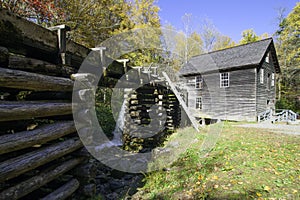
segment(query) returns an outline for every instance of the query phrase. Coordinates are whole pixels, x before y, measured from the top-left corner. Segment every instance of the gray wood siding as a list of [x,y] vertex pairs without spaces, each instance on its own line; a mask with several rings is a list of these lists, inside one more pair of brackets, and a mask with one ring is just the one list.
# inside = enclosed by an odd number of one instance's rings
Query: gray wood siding
[[[265,62],[263,62],[261,66],[257,69],[257,75],[256,73],[257,78],[256,91],[256,108],[257,114],[258,114],[265,111],[269,108],[275,109],[276,88],[275,86],[276,84],[276,75],[275,70],[272,59],[270,56],[270,61],[269,63]],[[260,73],[261,69],[264,69],[264,82],[260,84]],[[272,73],[274,73],[275,83],[273,87],[271,84],[272,80]],[[270,75],[270,80],[268,84],[267,82],[267,78],[269,73]],[[267,100],[271,101],[269,105],[267,105]],[[269,90],[267,84],[271,85],[270,86]]]
[[[228,71],[229,73],[229,87],[225,88],[220,88],[220,73],[203,74],[202,76],[204,80],[203,89],[195,89],[195,84],[191,83],[195,81],[195,76],[185,77],[186,81],[186,85],[188,92],[188,104],[191,111],[197,117],[217,118],[229,120],[235,120],[240,121],[244,120],[251,121],[256,121],[256,91],[255,93],[256,86],[255,81],[256,75],[256,71],[254,67],[252,68],[232,71]],[[196,97],[202,97],[202,110],[197,110],[195,103]]]

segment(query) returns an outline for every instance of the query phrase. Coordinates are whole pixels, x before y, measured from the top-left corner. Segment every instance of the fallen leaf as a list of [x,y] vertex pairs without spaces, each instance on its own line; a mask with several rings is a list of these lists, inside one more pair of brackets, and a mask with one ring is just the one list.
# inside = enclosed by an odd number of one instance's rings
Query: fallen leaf
[[261,193],[257,192],[256,191],[256,195],[259,197],[263,196],[262,195]]
[[268,186],[264,186],[264,188],[263,189],[268,192],[272,189]]

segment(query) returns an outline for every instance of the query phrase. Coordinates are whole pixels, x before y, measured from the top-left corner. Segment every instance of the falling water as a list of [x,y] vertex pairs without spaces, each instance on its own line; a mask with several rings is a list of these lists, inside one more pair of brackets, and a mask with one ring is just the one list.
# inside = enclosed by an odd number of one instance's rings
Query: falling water
[[121,108],[119,113],[115,128],[113,132],[113,138],[112,140],[102,144],[96,147],[95,148],[96,151],[102,150],[106,148],[109,148],[117,146],[121,146],[123,145],[122,136],[124,125],[124,118],[126,105],[125,104],[125,100],[124,100]]
[[125,104],[125,100],[124,100],[121,108],[119,113],[115,128],[113,132],[113,140],[111,141],[114,145],[119,146],[123,145],[122,136],[124,125],[124,118],[126,105]]

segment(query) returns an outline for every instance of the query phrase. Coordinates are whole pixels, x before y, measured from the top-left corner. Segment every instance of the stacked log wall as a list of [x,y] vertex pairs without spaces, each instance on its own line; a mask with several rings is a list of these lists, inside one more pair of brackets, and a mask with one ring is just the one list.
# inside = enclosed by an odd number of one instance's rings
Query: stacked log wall
[[81,141],[78,136],[72,117],[72,93],[74,81],[70,79],[70,75],[76,73],[81,63],[91,50],[71,41],[67,41],[67,51],[68,63],[62,64],[59,53],[57,33],[20,18],[4,10],[0,10],[0,121],[0,199],[63,199],[70,198],[76,191],[83,190],[87,182],[77,170],[87,165],[90,156],[85,150]]

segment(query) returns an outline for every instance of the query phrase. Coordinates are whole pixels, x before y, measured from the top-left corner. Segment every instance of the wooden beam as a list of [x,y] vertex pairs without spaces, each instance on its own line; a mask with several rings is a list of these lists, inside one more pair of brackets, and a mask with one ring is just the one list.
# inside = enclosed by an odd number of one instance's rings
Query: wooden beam
[[9,121],[25,119],[29,119],[41,117],[52,116],[56,116],[72,114],[72,103],[66,103],[50,102],[18,101],[0,101],[0,121]]
[[51,145],[52,146],[45,147],[35,151],[27,153],[0,163],[0,183],[18,176],[24,173],[49,162],[63,156],[80,148],[82,145],[81,141],[77,138],[72,138],[65,141]]
[[0,154],[2,154],[22,149],[38,144],[43,144],[46,142],[62,137],[71,133],[76,132],[76,129],[73,121],[66,121],[62,122],[57,122],[53,124],[44,125],[39,128],[36,129],[31,131],[24,131],[12,134],[9,134],[0,136]]
[[14,70],[2,68],[0,68],[0,87],[14,88],[21,89],[39,91],[72,91],[74,82],[71,80],[66,78],[62,78],[44,75],[41,75],[36,73],[26,72],[18,70]]
[[53,167],[50,167],[37,175],[16,185],[5,190],[0,193],[0,199],[18,199],[28,194],[44,185],[49,182],[55,179],[61,175],[75,167],[77,165],[81,163],[84,159],[82,158],[75,158],[65,162],[58,166],[53,169]]
[[40,200],[54,200],[52,199],[59,200],[63,200],[67,198],[76,191],[79,187],[79,183],[77,179],[74,178],[59,188],[43,198]]
[[[25,19],[21,18],[14,14],[4,9],[0,9],[0,30],[1,34],[0,41],[0,45],[7,47],[10,52],[17,54],[25,55],[26,56],[43,60],[57,64],[59,61],[59,56],[58,37],[56,33]],[[82,62],[90,52],[90,49],[87,48],[72,41],[68,40],[66,46],[66,56],[71,58],[71,66],[79,68]]]
[[74,68],[66,65],[55,65],[55,64],[40,60],[32,58],[28,58],[23,56],[17,55],[10,55],[9,58],[8,64],[8,68],[13,69],[22,70],[24,71],[37,73],[46,75],[59,76],[65,77],[69,78],[71,74],[77,73],[77,69]]

